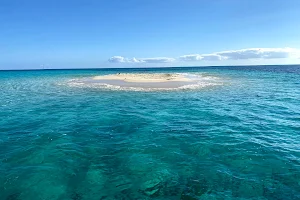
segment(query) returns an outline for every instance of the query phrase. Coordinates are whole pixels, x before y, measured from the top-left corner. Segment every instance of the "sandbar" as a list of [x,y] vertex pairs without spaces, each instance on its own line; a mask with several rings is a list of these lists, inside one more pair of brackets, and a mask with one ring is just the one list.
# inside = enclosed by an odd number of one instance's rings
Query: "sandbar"
[[218,85],[220,84],[215,77],[209,76],[203,76],[202,74],[192,73],[114,73],[116,74],[101,75],[97,75],[90,77],[81,78],[70,81],[70,84],[74,86],[84,87],[101,88],[106,88],[120,90],[148,91],[163,90],[191,89],[201,88],[214,85]]
[[192,80],[186,76],[182,74],[170,73],[116,73],[118,74],[113,74],[100,76],[96,76],[92,79],[95,80],[108,80],[113,81],[111,80],[120,81],[130,82],[141,83],[153,83],[172,82],[191,82]]

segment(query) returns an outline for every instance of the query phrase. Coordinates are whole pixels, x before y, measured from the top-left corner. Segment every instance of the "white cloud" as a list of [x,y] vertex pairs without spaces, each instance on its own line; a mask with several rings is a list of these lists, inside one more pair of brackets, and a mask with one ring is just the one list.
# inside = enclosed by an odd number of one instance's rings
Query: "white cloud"
[[191,55],[185,55],[180,57],[180,60],[187,61],[199,61],[203,60],[208,61],[217,61],[226,59],[224,57],[217,54],[193,54]]
[[155,58],[149,58],[141,59],[141,62],[152,63],[167,63],[175,61],[175,60],[174,58],[162,57],[159,57]]
[[270,59],[291,58],[295,58],[300,56],[300,50],[292,48],[251,48],[249,49],[235,50],[218,52],[210,54],[197,54],[185,55],[180,57],[180,60],[187,61],[197,61],[201,60],[208,61],[229,60],[237,60],[258,59]]
[[186,61],[198,61],[203,59],[203,57],[199,54],[192,54],[190,55],[185,55],[180,57],[181,60]]
[[126,62],[126,59],[124,57],[120,56],[115,56],[111,57],[108,61],[114,63],[122,63]]
[[[300,58],[300,49],[290,48],[250,48],[248,49],[234,50],[218,52],[207,54],[192,54],[188,55],[180,56],[178,60],[185,61],[212,61],[233,60],[255,60],[259,59],[263,60],[272,59],[295,58]],[[167,57],[141,58],[127,58],[120,56],[113,56],[107,61],[114,63],[170,63],[176,61],[176,59]]]
[[175,59],[173,58],[164,57],[148,58],[132,58],[132,59],[121,57],[123,56],[113,56],[107,61],[114,63],[167,63],[175,61]]

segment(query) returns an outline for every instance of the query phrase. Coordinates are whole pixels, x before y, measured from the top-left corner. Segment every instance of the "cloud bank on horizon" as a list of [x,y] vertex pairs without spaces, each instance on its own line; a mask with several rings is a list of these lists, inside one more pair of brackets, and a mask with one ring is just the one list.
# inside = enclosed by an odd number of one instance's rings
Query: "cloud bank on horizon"
[[114,56],[109,59],[109,62],[116,63],[167,63],[175,61],[175,59],[173,58],[163,57],[147,58],[132,58],[132,59],[121,57],[123,56]]
[[147,58],[127,58],[120,56],[115,56],[111,57],[108,61],[112,63],[169,63],[174,62],[178,60],[181,61],[211,61],[234,60],[242,60],[265,59],[272,59],[295,58],[300,58],[300,50],[293,48],[250,48],[248,49],[234,50],[217,52],[208,54],[197,54],[183,55],[176,59],[174,58],[165,57]]

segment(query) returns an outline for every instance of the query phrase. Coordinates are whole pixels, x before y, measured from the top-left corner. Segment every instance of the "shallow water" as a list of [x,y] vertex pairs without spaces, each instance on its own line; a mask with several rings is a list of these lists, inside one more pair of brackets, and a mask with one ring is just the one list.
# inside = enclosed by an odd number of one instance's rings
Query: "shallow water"
[[[69,199],[73,200],[128,199],[300,199],[300,66],[245,66],[241,67],[225,67],[162,69],[68,70],[38,71],[0,71],[0,199],[19,200],[41,199],[54,200]],[[105,74],[120,72],[141,72],[146,70],[150,73],[199,73],[205,77],[217,77],[221,84],[171,91],[151,91],[117,90],[113,88],[85,87],[70,83],[70,81]]]

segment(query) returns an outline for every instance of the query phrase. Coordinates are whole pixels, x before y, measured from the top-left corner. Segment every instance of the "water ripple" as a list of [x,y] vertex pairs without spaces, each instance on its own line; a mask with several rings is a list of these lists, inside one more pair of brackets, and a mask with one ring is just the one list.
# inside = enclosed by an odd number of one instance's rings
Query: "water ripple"
[[[115,90],[91,87],[74,86],[70,80],[80,80],[100,74],[116,73],[112,71],[95,71],[91,70],[24,72],[1,72],[0,87],[1,92],[0,101],[0,187],[1,199],[51,199],[55,200],[66,199],[251,199],[300,199],[300,117],[300,108],[299,73],[295,73],[296,69],[290,69],[286,72],[280,66],[271,70],[263,68],[210,68],[184,69],[188,73],[200,74],[206,77],[221,77],[221,85],[193,90],[149,91]],[[179,72],[172,68],[168,73]]]

